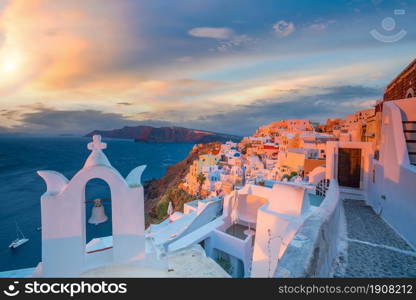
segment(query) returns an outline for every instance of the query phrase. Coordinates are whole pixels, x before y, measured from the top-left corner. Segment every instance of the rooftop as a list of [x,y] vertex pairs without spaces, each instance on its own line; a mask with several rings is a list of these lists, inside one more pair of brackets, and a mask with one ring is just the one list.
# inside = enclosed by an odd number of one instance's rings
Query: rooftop
[[389,90],[395,85],[402,75],[403,75],[409,71],[413,68],[416,68],[416,59],[414,59],[406,68],[391,81],[388,85],[385,90],[385,92]]
[[[131,264],[117,264],[104,266],[89,270],[81,274],[80,277],[95,278],[117,277],[118,278],[164,278],[168,277],[173,278],[206,278],[210,277],[217,278],[230,277],[215,261],[205,255],[204,251],[199,245],[195,245],[183,249],[179,251],[171,253],[167,256],[168,264],[168,268],[154,268],[147,266],[143,266]],[[32,276],[36,268],[27,268],[8,271],[0,272],[0,278],[27,278]]]
[[189,278],[193,277],[198,278],[217,277],[215,278],[231,277],[216,263],[210,258],[206,256],[204,250],[198,244],[181,250],[168,255],[168,269],[162,269],[133,265],[115,265],[100,267],[81,274],[81,277],[100,278],[111,277],[158,278],[164,278],[168,277],[173,278]]

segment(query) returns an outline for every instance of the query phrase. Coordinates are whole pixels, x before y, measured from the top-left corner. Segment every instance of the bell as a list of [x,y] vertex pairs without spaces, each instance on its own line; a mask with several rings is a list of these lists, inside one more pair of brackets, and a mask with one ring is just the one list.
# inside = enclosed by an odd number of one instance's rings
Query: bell
[[97,225],[104,222],[108,220],[108,218],[105,213],[104,207],[102,204],[100,199],[95,199],[94,201],[94,205],[92,209],[92,213],[90,219],[89,217],[88,223]]

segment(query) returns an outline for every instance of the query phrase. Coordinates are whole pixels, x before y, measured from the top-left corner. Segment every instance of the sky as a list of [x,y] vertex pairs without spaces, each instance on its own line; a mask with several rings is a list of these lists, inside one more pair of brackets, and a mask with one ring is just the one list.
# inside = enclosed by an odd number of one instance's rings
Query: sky
[[92,0],[0,0],[0,133],[61,134],[84,134],[96,129],[104,130],[139,125],[166,126],[179,126],[242,135],[252,134],[257,127],[277,120],[295,118],[323,122],[328,118],[342,117],[355,111],[369,108],[382,97],[385,86],[416,57],[416,41],[414,21],[416,17],[416,0],[261,0],[120,0],[116,1]]

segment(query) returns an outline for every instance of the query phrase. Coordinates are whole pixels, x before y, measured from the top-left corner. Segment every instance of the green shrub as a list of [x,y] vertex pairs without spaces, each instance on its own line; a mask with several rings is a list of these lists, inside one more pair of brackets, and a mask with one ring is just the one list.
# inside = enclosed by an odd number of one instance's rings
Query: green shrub
[[290,178],[297,176],[298,174],[296,171],[292,171],[290,174]]
[[172,202],[174,207],[175,211],[183,211],[183,207],[184,203],[192,201],[196,199],[196,197],[187,193],[181,189],[175,186],[172,186],[167,190],[161,198],[156,207],[156,214],[158,219],[161,220],[167,217],[167,210],[170,202]]
[[157,206],[156,209],[157,218],[162,219],[167,215],[167,211],[169,203],[168,201],[160,201]]

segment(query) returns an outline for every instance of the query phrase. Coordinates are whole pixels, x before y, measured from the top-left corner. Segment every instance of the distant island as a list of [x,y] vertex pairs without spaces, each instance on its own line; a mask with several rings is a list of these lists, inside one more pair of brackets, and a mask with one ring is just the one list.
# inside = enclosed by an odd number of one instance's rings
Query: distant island
[[200,143],[221,142],[225,142],[230,140],[237,142],[241,140],[241,137],[233,135],[212,132],[208,131],[184,128],[185,127],[166,127],[138,126],[131,127],[126,126],[120,129],[108,130],[95,130],[87,134],[86,137],[90,137],[94,135],[100,135],[107,138],[132,139],[137,142],[168,143]]

